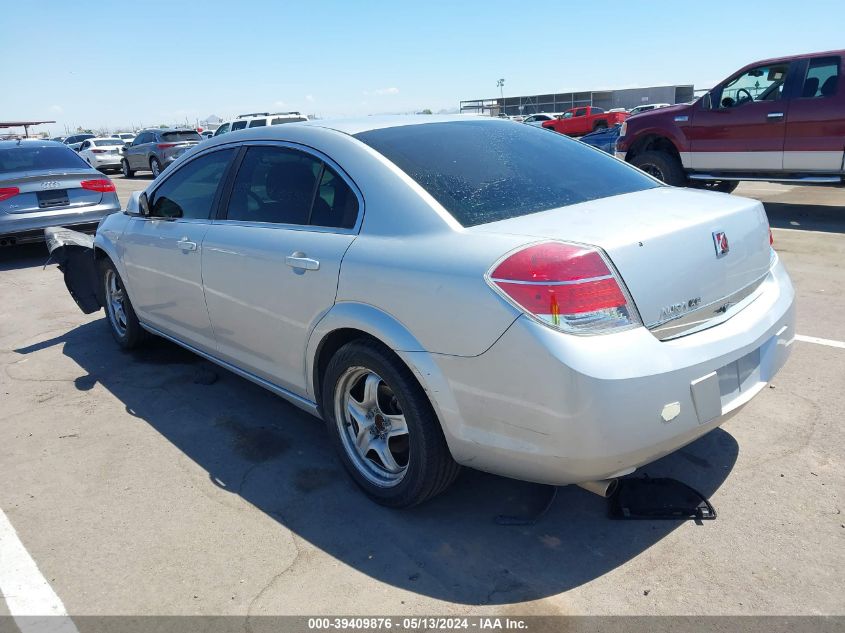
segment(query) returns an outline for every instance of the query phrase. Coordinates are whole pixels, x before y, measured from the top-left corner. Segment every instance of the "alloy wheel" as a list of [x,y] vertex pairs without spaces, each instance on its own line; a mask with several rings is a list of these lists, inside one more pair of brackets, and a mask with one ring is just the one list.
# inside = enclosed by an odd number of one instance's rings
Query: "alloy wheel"
[[373,371],[363,367],[350,367],[338,380],[334,398],[335,418],[344,449],[358,472],[370,482],[381,487],[391,487],[399,484],[407,472],[410,455],[409,430],[401,407],[395,394],[382,378]]
[[127,331],[128,323],[126,309],[126,294],[120,279],[115,271],[110,268],[105,273],[106,306],[110,323],[120,337],[124,337]]

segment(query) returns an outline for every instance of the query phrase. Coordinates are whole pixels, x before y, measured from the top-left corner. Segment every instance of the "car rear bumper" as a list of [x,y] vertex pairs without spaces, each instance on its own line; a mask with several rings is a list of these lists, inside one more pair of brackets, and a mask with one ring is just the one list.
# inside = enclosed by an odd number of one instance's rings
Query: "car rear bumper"
[[[574,336],[561,333],[523,316],[486,352],[473,358],[440,355],[432,357],[437,369],[415,367],[438,411],[450,449],[458,463],[505,476],[558,485],[618,476],[678,449],[723,423],[766,385],[787,360],[794,337],[794,290],[785,269],[777,261],[764,283],[765,288],[755,301],[724,324],[674,340],[661,342],[644,327],[602,336]],[[426,363],[417,352],[405,355],[411,363]]]
[[104,200],[100,204],[72,209],[53,209],[26,213],[12,214],[0,213],[0,237],[7,238],[14,237],[14,243],[20,243],[44,240],[43,230],[50,226],[76,227],[96,224],[105,216],[120,211],[120,203],[115,193],[103,195]]

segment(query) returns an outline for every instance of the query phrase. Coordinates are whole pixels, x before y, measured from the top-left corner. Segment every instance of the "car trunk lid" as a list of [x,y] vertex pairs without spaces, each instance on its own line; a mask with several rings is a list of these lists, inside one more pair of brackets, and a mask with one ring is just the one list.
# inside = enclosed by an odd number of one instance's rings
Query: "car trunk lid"
[[634,193],[610,197],[543,212],[473,227],[467,230],[523,235],[537,240],[556,239],[598,246],[606,252],[628,289],[644,323],[661,339],[672,338],[729,318],[735,305],[740,307],[762,281],[771,265],[768,224],[762,205],[757,201],[709,192],[661,187]]
[[86,180],[95,180],[99,178],[90,171],[56,173],[50,170],[33,170],[24,172],[16,172],[13,179],[6,180],[0,179],[0,187],[15,187],[20,190],[16,195],[0,201],[0,212],[11,214],[22,214],[54,209],[64,209],[82,207],[101,204],[103,192],[81,188],[81,183]]

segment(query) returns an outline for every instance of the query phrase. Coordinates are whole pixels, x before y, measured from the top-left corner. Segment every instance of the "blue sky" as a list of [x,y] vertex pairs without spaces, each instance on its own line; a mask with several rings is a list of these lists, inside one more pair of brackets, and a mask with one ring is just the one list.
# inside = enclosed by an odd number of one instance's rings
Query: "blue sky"
[[193,2],[149,0],[123,1],[56,0],[7,3],[3,10],[0,63],[5,88],[0,95],[0,119],[36,118],[57,119],[50,132],[60,134],[66,125],[113,128],[197,120],[213,113],[225,117],[242,112],[291,109],[327,117],[456,108],[460,100],[497,95],[496,79],[505,77],[505,95],[686,83],[707,89],[745,63],[772,56],[845,47],[845,2],[821,0],[802,2],[770,1],[611,2],[423,1],[215,1]]

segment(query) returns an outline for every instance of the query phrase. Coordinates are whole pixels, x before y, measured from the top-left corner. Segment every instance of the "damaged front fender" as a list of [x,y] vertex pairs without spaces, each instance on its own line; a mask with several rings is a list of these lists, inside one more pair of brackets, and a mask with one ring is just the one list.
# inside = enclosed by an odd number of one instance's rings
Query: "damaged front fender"
[[45,229],[45,238],[51,258],[57,262],[60,271],[62,271],[67,289],[85,315],[98,311],[105,304],[99,281],[99,275],[93,236],[61,227],[50,227]]

